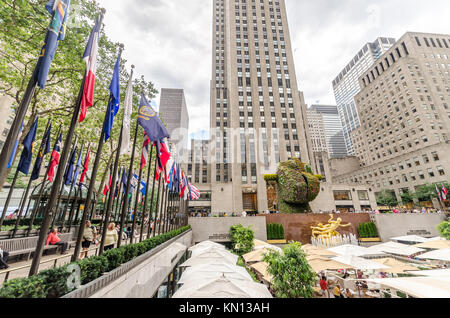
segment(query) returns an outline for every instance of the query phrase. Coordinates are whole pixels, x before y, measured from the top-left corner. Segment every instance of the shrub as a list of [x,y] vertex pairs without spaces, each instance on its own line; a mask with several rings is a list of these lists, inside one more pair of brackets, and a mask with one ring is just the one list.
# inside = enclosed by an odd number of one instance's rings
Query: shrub
[[437,229],[441,236],[447,239],[448,240],[450,240],[450,221],[445,221],[439,225]]
[[358,226],[358,234],[360,238],[371,238],[378,237],[378,232],[376,228],[376,226],[373,222],[369,222],[367,223],[360,223]]
[[267,224],[267,236],[268,240],[280,240],[284,239],[284,228],[282,224],[279,224],[273,223],[271,224]]
[[264,175],[264,180],[267,181],[277,181],[278,179],[278,175],[276,174],[268,174]]
[[[191,226],[187,226],[156,237],[150,238],[143,242],[124,246],[107,251],[100,256],[91,257],[72,263],[78,265],[81,271],[81,284],[85,285],[101,276],[103,273],[111,271],[134,258],[147,252],[159,245],[189,230]],[[71,274],[67,269],[69,265],[63,266],[43,271],[36,275],[26,278],[21,278],[13,279],[5,283],[0,290],[0,298],[55,298],[60,297],[72,291],[67,285],[67,281]]]
[[233,249],[238,255],[242,255],[251,252],[254,245],[254,233],[251,227],[247,228],[240,224],[230,227],[230,233]]

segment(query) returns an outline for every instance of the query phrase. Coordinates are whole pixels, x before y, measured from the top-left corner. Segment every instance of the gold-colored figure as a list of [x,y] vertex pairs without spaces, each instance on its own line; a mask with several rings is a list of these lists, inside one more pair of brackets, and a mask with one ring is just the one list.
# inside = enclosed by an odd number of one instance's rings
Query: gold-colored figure
[[351,223],[347,224],[341,224],[342,220],[343,219],[339,218],[338,219],[334,221],[334,217],[333,214],[330,214],[330,218],[328,222],[328,224],[324,225],[320,223],[316,226],[311,226],[312,232],[313,237],[318,238],[316,237],[330,238],[341,235],[340,234],[340,233],[336,231],[339,227],[348,227],[352,225]]

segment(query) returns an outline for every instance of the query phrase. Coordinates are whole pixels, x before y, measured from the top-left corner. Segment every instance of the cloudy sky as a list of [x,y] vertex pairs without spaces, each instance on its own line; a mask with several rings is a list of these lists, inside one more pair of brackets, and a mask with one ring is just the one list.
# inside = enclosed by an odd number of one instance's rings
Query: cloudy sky
[[[444,0],[286,0],[297,78],[300,88],[305,94],[306,102],[310,105],[315,103],[336,104],[331,82],[362,47],[367,42],[371,42],[380,36],[399,38],[408,31],[439,33],[450,33],[449,23],[450,1]],[[124,58],[129,61],[128,66],[135,64],[137,73],[154,82],[157,88],[184,88],[190,116],[190,132],[206,138],[209,127],[209,93],[211,76],[212,26],[213,9],[211,0],[97,0],[107,11],[104,22],[107,34],[111,39],[125,44]],[[159,95],[153,100],[159,106]]]

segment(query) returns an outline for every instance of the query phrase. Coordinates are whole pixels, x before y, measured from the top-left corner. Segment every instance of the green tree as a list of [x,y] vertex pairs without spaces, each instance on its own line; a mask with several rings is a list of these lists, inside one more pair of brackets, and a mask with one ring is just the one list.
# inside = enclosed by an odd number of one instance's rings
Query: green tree
[[278,298],[312,298],[314,295],[314,288],[317,282],[317,276],[308,263],[305,252],[301,248],[301,243],[293,243],[284,247],[282,253],[272,250],[267,254],[265,255],[263,260],[268,264],[267,270],[273,277],[271,284]]
[[399,196],[401,196],[401,201],[402,199],[403,204],[406,204],[414,202],[414,197],[411,193],[407,192],[408,193],[403,193]]
[[438,226],[438,230],[440,234],[440,235],[448,240],[450,240],[450,221],[446,221],[442,223]]
[[[75,103],[80,87],[85,68],[82,58],[88,36],[101,9],[95,0],[71,0],[70,20],[76,20],[77,24],[69,23],[65,40],[60,42],[49,72],[48,81],[44,90],[37,89],[34,95],[25,120],[23,138],[28,131],[37,116],[42,118],[51,117],[54,129],[52,138],[54,143],[57,128],[61,126],[63,135],[68,131]],[[0,0],[0,93],[14,99],[13,109],[20,103],[40,52],[50,20],[50,16],[44,7],[47,0],[20,1],[16,0]],[[120,43],[113,42],[105,35],[103,27],[99,42],[99,55],[96,76],[96,85],[94,99],[94,106],[89,109],[87,119],[77,127],[76,134],[80,143],[91,143],[91,157],[93,162],[96,152],[96,146],[101,132],[103,120],[109,97],[109,86]],[[97,180],[100,184],[98,194],[101,194],[102,187],[109,171],[109,167],[117,147],[123,111],[121,110],[116,117],[110,140],[104,146]],[[158,93],[153,84],[142,77],[134,78],[134,105],[138,104],[141,93],[145,93],[150,100]],[[129,76],[126,66],[126,60],[122,58],[120,71],[122,107]],[[46,120],[41,120],[36,140],[40,140],[44,132]],[[137,153],[141,150],[143,134],[139,134]],[[122,156],[121,165],[128,161],[131,156]],[[132,117],[132,130],[135,128],[136,111]],[[136,161],[136,168],[140,164]],[[16,154],[20,154],[20,148]]]
[[247,228],[240,224],[230,227],[230,233],[231,241],[233,246],[233,250],[239,255],[243,255],[247,253],[251,252],[254,245],[254,232],[251,227]]
[[387,206],[391,208],[399,204],[394,193],[390,190],[383,190],[377,194],[376,197],[377,197],[376,200],[378,205]]
[[[442,184],[440,183],[438,184],[434,185],[435,184],[429,184],[423,185],[417,188],[415,193],[414,196],[416,198],[420,201],[430,201],[433,199],[438,199],[438,194],[436,191],[436,185],[437,185],[438,190],[441,191],[442,189]],[[450,188],[450,184],[448,183],[444,183],[444,186],[448,189]]]

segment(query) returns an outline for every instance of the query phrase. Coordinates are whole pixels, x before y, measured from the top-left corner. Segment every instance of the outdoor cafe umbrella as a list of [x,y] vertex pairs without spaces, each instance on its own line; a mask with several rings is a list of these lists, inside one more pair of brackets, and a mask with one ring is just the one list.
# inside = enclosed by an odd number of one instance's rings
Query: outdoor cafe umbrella
[[236,274],[242,276],[250,277],[246,269],[240,266],[233,265],[228,263],[216,264],[218,263],[210,263],[208,264],[198,265],[191,267],[186,268],[181,278],[200,273],[204,274],[213,273]]
[[313,245],[309,244],[306,244],[301,247],[306,254],[309,255],[327,256],[328,257],[337,256],[338,254],[336,253],[323,248],[317,247]]
[[348,256],[357,256],[376,255],[385,254],[384,252],[371,250],[365,247],[358,246],[356,245],[347,244],[345,245],[337,246],[326,250],[334,252],[339,255]]
[[265,298],[273,298],[265,285],[256,283],[251,281],[242,280],[238,280],[222,277],[223,278],[218,278],[203,280],[192,281],[182,286],[173,296],[173,298],[218,298],[222,299],[227,298],[258,298],[256,299]]
[[418,258],[423,259],[437,260],[450,262],[450,248],[446,248],[448,249],[442,249],[433,251],[417,256]]
[[408,236],[403,236],[391,238],[391,240],[395,241],[417,243],[422,243],[428,241],[428,239],[420,236],[414,235],[406,235]]
[[411,265],[402,262],[392,258],[382,258],[380,259],[374,259],[373,261],[390,267],[391,268],[383,269],[382,272],[383,272],[395,274],[403,273],[407,271],[412,271],[417,270],[417,268]]
[[309,256],[308,255],[307,260],[309,264],[314,271],[318,273],[323,271],[330,270],[330,271],[344,269],[353,269],[354,267],[350,265],[339,262],[325,257],[315,256]]
[[386,269],[391,267],[384,265],[383,265],[379,263],[359,257],[355,256],[339,256],[332,258],[332,260],[349,265],[356,269],[363,270],[371,270]]
[[262,248],[264,249],[259,249],[243,255],[243,260],[244,258],[245,263],[254,263],[263,261],[263,257],[270,252],[270,249],[266,248]]
[[206,247],[214,247],[218,248],[225,249],[225,246],[221,244],[210,241],[204,241],[196,245],[189,248],[189,251],[194,251],[198,249],[203,249]]
[[395,242],[387,242],[381,244],[375,245],[368,248],[369,249],[373,251],[381,251],[389,254],[393,254],[405,256],[409,256],[420,253],[425,251],[426,250],[422,249],[409,245],[399,243]]
[[422,243],[414,245],[414,247],[428,249],[436,249],[440,250],[441,249],[445,249],[450,248],[450,241],[446,240],[436,240],[434,241],[429,241]]
[[214,263],[219,264],[228,263],[234,265],[237,263],[238,257],[237,255],[234,255],[226,251],[220,251],[216,249],[215,250],[211,250],[195,256],[187,260],[187,261],[180,265],[182,267],[186,267],[204,264],[210,263]]
[[250,266],[250,267],[260,274],[264,280],[265,280],[269,283],[271,282],[273,278],[272,275],[269,274],[267,270],[267,263],[263,262],[259,262]]

